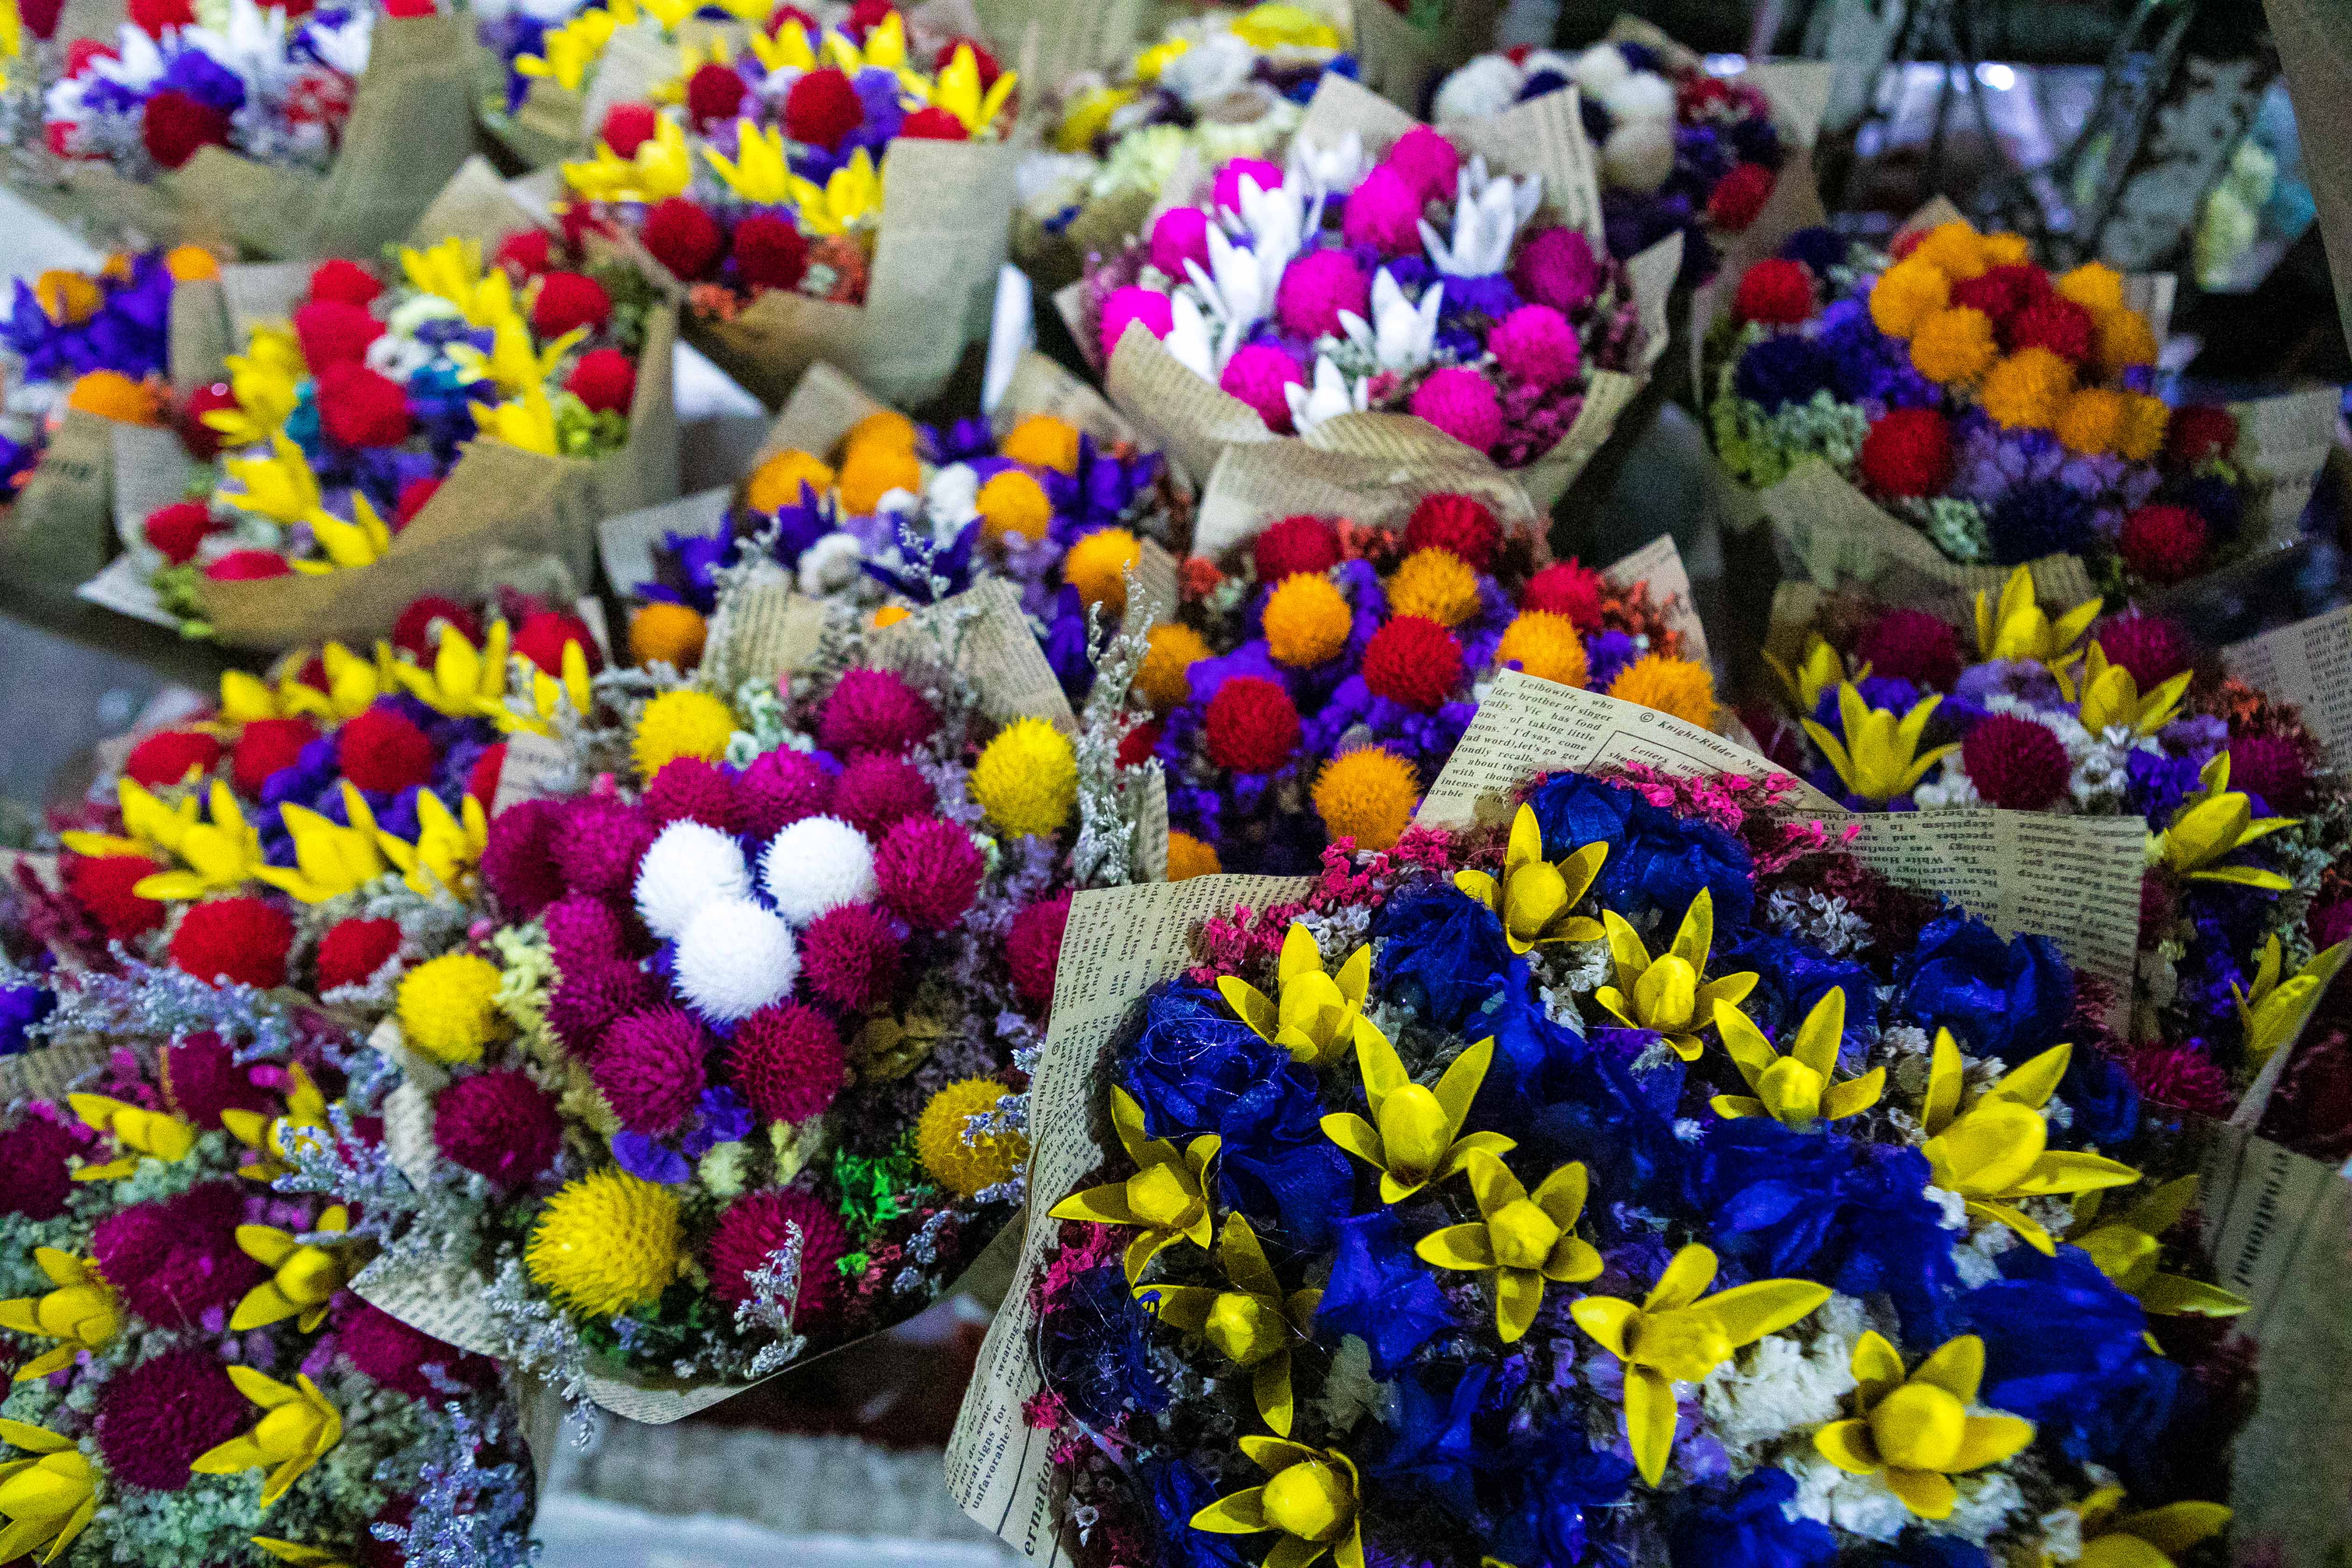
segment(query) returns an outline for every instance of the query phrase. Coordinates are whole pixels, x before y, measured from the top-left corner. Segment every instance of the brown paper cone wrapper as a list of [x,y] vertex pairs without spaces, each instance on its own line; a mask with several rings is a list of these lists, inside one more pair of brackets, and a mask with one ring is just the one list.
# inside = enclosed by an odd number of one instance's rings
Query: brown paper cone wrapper
[[654,314],[640,360],[628,442],[621,450],[593,460],[534,454],[493,440],[468,444],[438,492],[394,538],[385,556],[364,567],[249,582],[198,582],[198,605],[221,641],[234,647],[279,650],[331,638],[365,638],[385,634],[407,603],[425,594],[468,597],[534,567],[538,557],[553,557],[568,571],[574,595],[593,580],[596,524],[602,518],[670,499],[676,495],[678,467],[674,379],[675,314],[666,308]]
[[[781,406],[809,366],[822,360],[837,366],[871,392],[899,406],[918,406],[938,395],[956,370],[966,345],[986,335],[998,273],[1007,255],[1019,149],[1012,144],[901,140],[893,142],[884,156],[884,206],[873,267],[863,305],[841,304],[774,289],[758,296],[730,321],[689,316],[688,340],[769,406]],[[665,281],[676,281],[640,251],[641,262]]]
[[170,375],[174,393],[182,397],[226,377],[226,360],[233,347],[224,288],[218,278],[175,283],[170,306],[168,350]]
[[1446,21],[1439,32],[1423,31],[1384,0],[1353,0],[1354,47],[1363,83],[1411,114],[1423,111],[1443,77],[1493,47],[1494,30],[1503,9],[1502,0],[1457,0],[1446,7]]
[[13,584],[65,590],[96,574],[110,557],[113,534],[111,510],[111,434],[116,422],[81,410],[68,409],[13,504],[0,517],[0,574]]
[[418,216],[407,242],[422,247],[451,237],[474,241],[488,253],[509,235],[541,226],[536,215],[515,197],[486,157],[478,154],[467,157]]

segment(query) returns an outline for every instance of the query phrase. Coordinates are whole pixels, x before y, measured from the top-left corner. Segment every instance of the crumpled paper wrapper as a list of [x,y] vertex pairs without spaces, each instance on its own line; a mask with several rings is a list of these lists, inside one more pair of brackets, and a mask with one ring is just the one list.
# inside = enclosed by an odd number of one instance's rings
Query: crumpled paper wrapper
[[1354,46],[1362,82],[1410,114],[1424,112],[1444,76],[1494,47],[1496,27],[1505,8],[1502,0],[1454,0],[1446,5],[1442,26],[1433,32],[1419,27],[1387,0],[1353,0]]

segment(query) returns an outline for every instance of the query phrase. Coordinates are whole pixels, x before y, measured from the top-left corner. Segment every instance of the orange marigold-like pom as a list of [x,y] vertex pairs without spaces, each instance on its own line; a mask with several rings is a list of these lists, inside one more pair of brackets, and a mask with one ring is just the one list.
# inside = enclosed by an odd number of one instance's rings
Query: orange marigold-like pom
[[1507,629],[1496,648],[1498,666],[1517,663],[1527,674],[1573,687],[1583,687],[1588,676],[1587,656],[1574,622],[1564,615],[1533,610],[1522,612]]
[[1337,755],[1322,768],[1312,791],[1313,805],[1330,838],[1352,838],[1360,849],[1381,851],[1391,847],[1410,822],[1422,787],[1413,763],[1379,746],[1366,746]]
[[2099,387],[2078,388],[2063,403],[2053,429],[2059,439],[2070,451],[2084,455],[2103,455],[2116,450],[2126,411],[2123,395]]
[[1704,664],[1653,653],[1635,661],[1618,675],[1608,695],[1665,713],[1701,728],[1712,726],[1717,711],[1711,672]]
[[1171,830],[1169,835],[1168,856],[1168,879],[1172,882],[1184,880],[1194,877],[1217,874],[1222,871],[1221,860],[1213,846],[1181,831]]
[[2132,366],[2152,364],[2159,350],[2147,319],[2136,310],[2121,309],[2097,318],[2095,354],[2102,371],[2113,376]]
[[2057,293],[2088,309],[2095,318],[2124,309],[2124,279],[2120,271],[2095,261],[2083,264],[2055,279]]
[[1916,254],[1890,267],[1874,285],[1868,301],[1874,323],[1891,337],[1908,338],[1924,318],[1948,306],[1950,279],[1939,269]]
[[1971,383],[1983,374],[1998,356],[1999,349],[1990,317],[1968,306],[1934,311],[1919,321],[1911,341],[1910,356],[1915,368],[1929,379],[1947,385]]
[[2000,361],[1986,374],[1979,398],[1987,414],[2006,428],[2052,428],[2074,383],[2074,368],[2062,357],[2046,348],[2032,346]]
[[2169,426],[2170,410],[2159,397],[2133,393],[2122,394],[2124,409],[2115,448],[2120,455],[2132,461],[2148,461],[2164,448]]
[[1965,220],[1954,220],[1937,226],[1922,237],[1911,255],[1934,266],[1952,281],[1963,281],[1981,275],[1988,268],[1984,238]]

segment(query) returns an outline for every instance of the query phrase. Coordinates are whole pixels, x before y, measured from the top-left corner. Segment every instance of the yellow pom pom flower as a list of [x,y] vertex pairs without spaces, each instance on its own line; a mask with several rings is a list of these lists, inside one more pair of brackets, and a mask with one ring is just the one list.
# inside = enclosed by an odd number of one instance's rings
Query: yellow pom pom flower
[[1331,658],[1346,646],[1353,619],[1345,595],[1327,577],[1297,572],[1276,585],[1268,597],[1262,619],[1270,655],[1278,662],[1296,668],[1307,668]]
[[1929,379],[1947,385],[1969,384],[1982,376],[2000,354],[1990,318],[1971,307],[1958,307],[1928,313],[1917,323],[1909,347],[1913,366]]
[[90,413],[125,424],[152,425],[159,422],[160,396],[156,388],[115,371],[100,370],[87,373],[75,381],[66,399],[69,409]]
[[706,642],[707,626],[703,616],[689,605],[658,601],[641,606],[631,617],[627,637],[630,658],[635,664],[666,663],[680,670],[691,669],[699,660]]
[[2126,405],[2122,395],[2102,388],[2078,388],[2063,405],[2053,429],[2061,442],[2071,451],[2084,455],[2102,455],[2117,449]]
[[1562,614],[1542,611],[1523,611],[1507,627],[1496,648],[1497,665],[1516,663],[1528,675],[1578,688],[1584,687],[1589,672],[1585,649],[1573,621]]
[[411,971],[401,982],[396,996],[396,1011],[406,1045],[441,1062],[457,1063],[478,1061],[497,1033],[499,1021],[494,1001],[502,979],[499,966],[478,954],[454,952],[428,961]]
[[1442,548],[1433,547],[1417,551],[1407,557],[1386,584],[1391,615],[1424,616],[1450,628],[1473,616],[1480,607],[1476,573],[1458,554]]
[[1172,883],[1200,876],[1222,873],[1222,864],[1214,847],[1187,833],[1172,829],[1169,834],[1168,879]]
[[837,482],[840,504],[846,512],[862,515],[876,512],[884,495],[896,489],[919,493],[923,487],[921,464],[913,450],[871,442],[852,447],[845,455]]
[[2096,261],[2083,264],[2058,278],[2054,286],[2060,295],[2083,306],[2098,319],[2125,307],[2123,274],[2113,268]]
[[2147,319],[2136,310],[2121,309],[2098,318],[2095,332],[2095,358],[2102,370],[2110,376],[2117,375],[2129,367],[2152,364],[2159,351]]
[[1983,237],[1983,254],[1988,267],[2025,265],[2031,262],[2030,242],[2019,234],[2004,231]]
[[2053,352],[2037,345],[2025,348],[1996,363],[1986,374],[1979,400],[1988,415],[2006,428],[2052,429],[2074,384],[2074,366]]
[[41,310],[56,325],[76,325],[88,321],[99,309],[104,299],[97,280],[85,273],[68,268],[54,268],[42,271],[34,281],[33,293]]
[[2168,426],[2169,408],[2160,398],[2134,393],[2123,394],[2124,411],[2116,445],[2116,451],[2131,461],[2149,461],[2163,448]]
[[568,1308],[593,1316],[609,1318],[658,1296],[677,1275],[684,1260],[679,1204],[669,1189],[609,1167],[566,1184],[549,1201],[528,1243],[525,1262],[530,1275]]
[[677,689],[658,695],[648,703],[639,716],[632,743],[632,759],[642,778],[649,780],[667,763],[684,755],[716,763],[722,754],[736,727],[729,705],[709,693],[692,689]]
[[1908,338],[1924,317],[1948,308],[1949,298],[1949,278],[1932,264],[1916,254],[1894,264],[1874,285],[1869,299],[1869,310],[1874,324],[1890,336]]
[[1376,745],[1342,752],[1325,764],[1313,786],[1312,802],[1330,838],[1352,837],[1360,850],[1388,850],[1410,824],[1422,785],[1412,763]]
[[1081,433],[1068,422],[1049,415],[1039,414],[1024,418],[1008,432],[999,446],[1000,455],[1011,460],[1068,475],[1076,470]]
[[1654,653],[1643,656],[1619,673],[1608,695],[1671,715],[1703,729],[1712,726],[1717,711],[1711,672],[1705,664]]
[[1033,542],[1045,538],[1052,515],[1051,502],[1041,484],[1031,475],[1018,469],[1006,469],[992,477],[978,491],[975,503],[982,521],[983,535],[992,542],[1000,542],[1012,533]]
[[884,449],[913,454],[919,449],[919,433],[913,421],[905,415],[893,410],[882,409],[869,415],[857,422],[843,438],[842,447],[844,455],[869,444]]
[[221,276],[220,262],[212,253],[200,246],[191,244],[179,246],[166,252],[164,258],[166,268],[176,283],[217,279]]
[[982,751],[970,775],[970,794],[996,828],[1013,835],[1053,835],[1067,825],[1076,806],[1077,773],[1073,743],[1048,721],[1025,717],[1004,726]]
[[1064,560],[1064,581],[1076,587],[1086,605],[1102,605],[1107,622],[1115,624],[1124,613],[1127,601],[1126,572],[1140,560],[1140,544],[1135,534],[1124,529],[1106,528],[1086,536],[1072,546]]
[[996,1079],[974,1077],[950,1083],[934,1094],[920,1114],[916,1130],[916,1153],[924,1169],[943,1186],[965,1198],[1006,1183],[1020,1170],[1029,1152],[1027,1140],[1015,1131],[990,1132],[967,1143],[964,1133],[971,1116],[992,1111],[1009,1089]]
[[1186,673],[1193,662],[1211,657],[1212,650],[1202,636],[1190,626],[1174,621],[1153,626],[1148,635],[1148,648],[1136,677],[1136,686],[1158,710],[1164,711],[1185,701],[1191,693]]
[[1911,253],[1912,257],[1927,260],[1953,281],[1963,281],[1980,276],[1988,268],[1985,239],[1965,220],[1955,220],[1939,225],[1927,233]]
[[753,472],[746,485],[745,504],[759,511],[771,512],[800,502],[802,488],[804,483],[821,498],[833,488],[836,479],[834,468],[812,454],[796,449],[781,452],[766,459]]

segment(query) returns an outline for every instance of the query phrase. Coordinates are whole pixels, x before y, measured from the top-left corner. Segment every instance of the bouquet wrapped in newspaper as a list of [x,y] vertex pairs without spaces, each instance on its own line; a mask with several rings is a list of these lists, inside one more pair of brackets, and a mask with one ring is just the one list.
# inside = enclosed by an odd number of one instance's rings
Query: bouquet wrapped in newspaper
[[1809,185],[1812,170],[1801,152],[1812,140],[1821,105],[1810,88],[1823,68],[1780,65],[1727,79],[1708,72],[1699,58],[1661,36],[1618,37],[1622,20],[1609,38],[1580,52],[1520,48],[1482,55],[1448,75],[1434,95],[1431,118],[1440,122],[1502,114],[1530,100],[1573,89],[1580,120],[1598,148],[1608,249],[1626,260],[1673,232],[1684,235],[1681,280],[1699,284],[1713,276],[1722,258],[1717,244],[1735,245],[1776,205],[1819,220],[1818,194],[1778,189],[1782,176]]
[[2032,563],[2045,595],[2070,603],[2092,591],[2137,593],[2179,584],[2288,542],[2333,430],[2333,395],[2173,410],[2154,394],[2151,377],[2170,298],[2170,279],[2129,279],[2096,262],[2055,277],[2033,263],[2020,236],[1979,233],[1957,217],[1901,231],[1891,256],[1808,228],[1744,271],[1707,342],[1708,427],[1720,462],[1773,521],[1784,555],[1824,587],[1849,581],[1933,607],[2000,584],[2010,566]]
[[1228,162],[1204,185],[1200,205],[1169,207],[1140,242],[1093,269],[1065,302],[1082,345],[1101,356],[1111,402],[1198,479],[1231,447],[1280,441],[1382,458],[1404,469],[1504,470],[1545,510],[1601,445],[1664,342],[1664,310],[1678,243],[1672,238],[1629,268],[1602,255],[1590,148],[1563,98],[1536,100],[1523,124],[1503,119],[1432,131],[1346,79],[1327,75],[1292,145],[1288,171],[1258,160]]
[[472,112],[462,17],[436,15],[429,0],[305,7],[298,13],[242,0],[193,5],[184,0],[134,5],[115,39],[72,39],[56,80],[37,83],[43,146],[34,159],[35,197],[109,234],[133,234],[153,244],[190,239],[228,245],[262,257],[368,256],[402,237],[471,150]]
[[1016,78],[974,45],[959,40],[930,71],[917,68],[897,11],[869,27],[818,27],[785,9],[774,34],[758,33],[740,49],[723,37],[679,50],[677,75],[644,100],[614,104],[603,118],[593,157],[562,165],[569,194],[625,239],[652,278],[683,291],[691,340],[749,391],[779,406],[808,365],[824,359],[896,404],[917,405],[935,395],[982,331],[1007,247],[1017,153],[1004,142]]
[[2062,614],[2039,603],[2030,574],[2019,567],[2000,595],[1979,594],[1975,626],[1964,631],[1925,611],[1786,586],[1773,640],[1787,719],[1760,719],[1778,755],[1841,803],[1860,811],[1927,812],[1980,806],[2143,825],[2150,841],[2141,910],[2129,1069],[2144,1093],[2180,1110],[2222,1118],[2276,1052],[2291,1046],[2352,948],[2352,889],[2343,879],[2352,843],[2352,786],[2295,709],[2223,672],[2181,624],[2157,614],[2101,616],[2095,599]]
[[19,584],[78,582],[102,565],[110,549],[111,433],[117,425],[162,426],[173,417],[172,372],[188,372],[186,343],[175,344],[174,300],[180,283],[205,283],[220,274],[216,258],[198,247],[116,254],[93,274],[61,268],[15,280],[13,299],[0,324],[0,355],[6,359],[7,402],[0,418],[0,559]]
[[1114,63],[1075,72],[1057,82],[1045,109],[1050,147],[1029,152],[1022,160],[1013,250],[1024,268],[1055,288],[1073,278],[1091,255],[1115,253],[1146,225],[1169,187],[1236,158],[1279,159],[1325,71],[1352,76],[1356,68],[1344,27],[1309,7],[1280,0],[1264,0],[1244,10],[1179,17],[1157,39],[1142,40]]
[[[950,1458],[950,1484],[1035,1561],[1311,1564],[1796,1562],[2180,1561],[2228,1526],[2230,1444],[2251,1382],[2247,1349],[2215,1328],[2247,1302],[2210,1282],[2196,1249],[2198,1184],[2171,1119],[2137,1099],[2103,1022],[2100,988],[2040,935],[2013,938],[1850,857],[1832,826],[1786,816],[1790,781],[1705,772],[1683,778],[1637,764],[1505,786],[1504,822],[1454,833],[1416,828],[1381,856],[1328,855],[1320,875],[1080,894],[1030,1110],[1036,1224]],[[2021,966],[2042,983],[2001,1012],[1968,998]]]
[[1550,682],[1602,691],[1706,729],[1717,720],[1712,674],[1671,546],[1643,555],[1667,570],[1648,574],[1639,563],[1604,574],[1549,559],[1538,522],[1506,488],[1500,498],[1405,486],[1349,517],[1301,512],[1261,519],[1261,531],[1235,548],[1183,562],[1177,618],[1152,628],[1137,684],[1150,714],[1122,740],[1121,761],[1157,758],[1168,782],[1171,879],[1219,871],[1297,872],[1313,868],[1328,842],[1383,852],[1395,845],[1499,672],[1514,668]]
[[37,1029],[36,1049],[6,1060],[11,1105],[0,1124],[9,1181],[0,1198],[0,1335],[16,1375],[0,1406],[0,1548],[17,1559],[82,1568],[128,1562],[234,1564],[459,1562],[517,1568],[531,1561],[532,1476],[520,1420],[490,1364],[414,1332],[349,1290],[370,1249],[351,1208],[290,1173],[285,1152],[325,1133],[325,1097],[340,1091],[349,1045],[331,1018],[236,985],[216,991],[177,974],[135,967],[126,974],[61,973],[57,1009]]
[[1433,93],[1445,75],[1495,47],[1496,26],[1506,7],[1505,0],[1349,0],[1363,82],[1411,114],[1429,111]]
[[1191,494],[1158,455],[1142,449],[1125,423],[1099,396],[1051,362],[1033,353],[1022,360],[991,416],[920,426],[881,405],[828,366],[813,367],[776,421],[751,471],[740,485],[608,521],[602,532],[607,573],[643,602],[628,624],[631,658],[690,669],[701,655],[722,579],[754,558],[789,573],[802,596],[846,606],[878,627],[969,587],[979,575],[1002,576],[1018,588],[1023,611],[1038,619],[1048,660],[1072,702],[1083,701],[1093,679],[1087,617],[1098,612],[1109,626],[1139,625],[1144,605],[1129,606],[1129,574],[1133,572],[1161,615],[1175,604],[1174,556],[1190,530]]
[[675,493],[675,426],[669,382],[675,313],[630,267],[569,257],[552,235],[530,227],[506,237],[486,259],[482,244],[462,237],[401,250],[391,278],[347,260],[302,269],[235,269],[227,281],[248,326],[225,381],[195,395],[215,466],[190,478],[172,453],[142,483],[171,497],[139,519],[126,542],[160,609],[189,628],[239,646],[268,647],[387,632],[403,606],[421,594],[473,595],[502,558],[553,556],[580,585],[591,581],[594,520]]
[[1073,742],[1074,719],[1004,584],[992,583],[873,635],[825,628],[823,610],[754,571],[730,585],[695,685],[663,668],[606,677],[585,710],[560,712],[554,743],[512,744],[479,868],[491,911],[457,947],[404,973],[374,1042],[389,1161],[347,1171],[341,1188],[389,1226],[386,1257],[358,1288],[394,1315],[638,1420],[674,1421],[783,1367],[912,1315],[964,1278],[1019,1207],[1025,1146],[997,1104],[1025,1083],[1072,885],[1128,875],[1137,802],[1119,797],[1104,747]]

